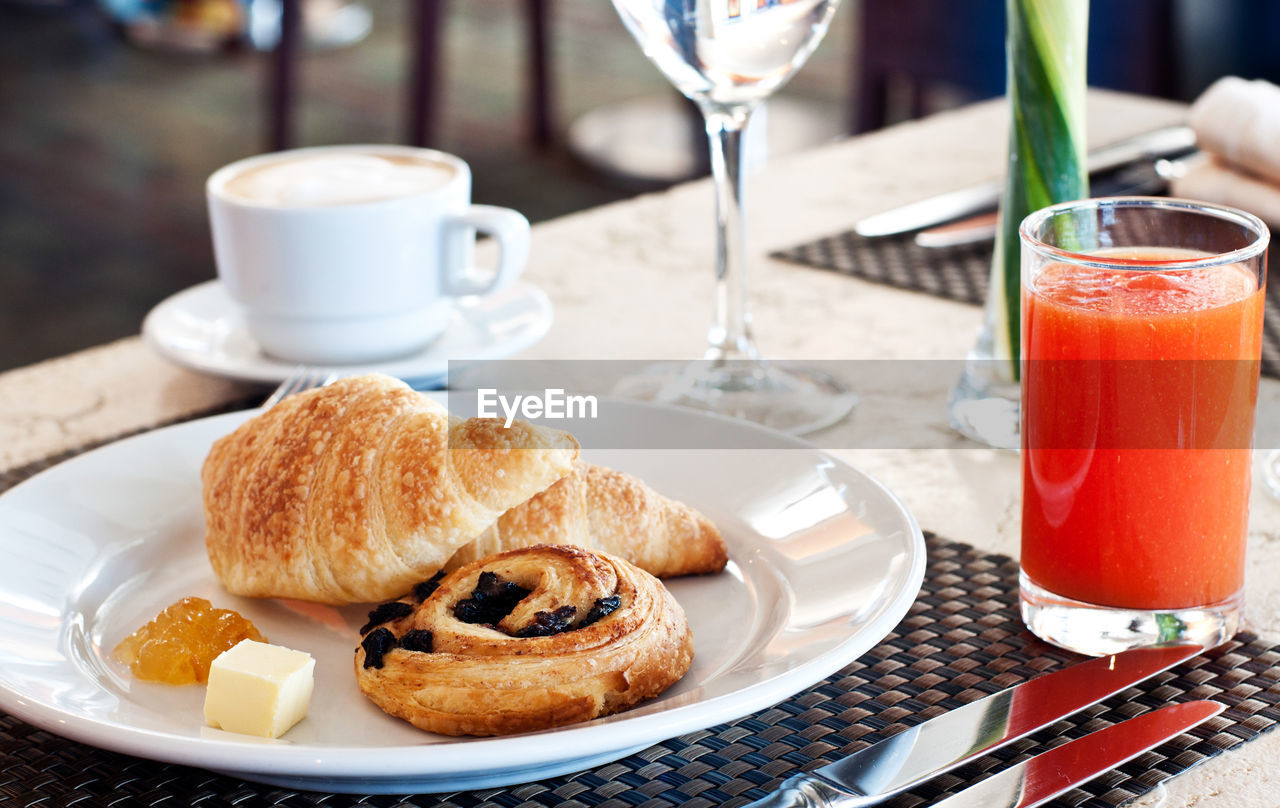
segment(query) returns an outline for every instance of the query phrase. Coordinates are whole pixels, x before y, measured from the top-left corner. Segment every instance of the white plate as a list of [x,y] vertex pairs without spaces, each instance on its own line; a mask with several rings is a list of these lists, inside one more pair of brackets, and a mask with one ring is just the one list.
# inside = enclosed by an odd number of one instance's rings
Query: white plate
[[[247,779],[297,788],[360,793],[432,792],[506,785],[586,769],[666,739],[761,710],[821,680],[875,646],[904,616],[921,586],[925,559],[922,532],[899,501],[873,479],[798,440],[742,423],[684,410],[629,403],[612,403],[611,426],[652,434],[691,434],[741,449],[593,451],[588,459],[636,474],[658,490],[696,506],[719,524],[730,546],[730,567],[720,575],[671,580],[668,585],[687,612],[695,637],[695,658],[690,673],[660,697],[619,715],[540,733],[489,739],[452,739],[422,732],[381,712],[360,694],[353,679],[353,653],[367,606],[335,609],[232,597],[219,588],[205,557],[198,471],[211,442],[248,416],[240,412],[166,428],[112,444],[53,467],[0,497],[0,708],[49,731],[118,752],[221,771]],[[139,682],[109,656],[116,643],[169,604],[186,595],[202,596],[247,615],[272,641],[316,656],[316,690],[308,716],[280,741],[270,742],[202,728],[203,689]]]
[[[266,355],[248,332],[244,314],[218,280],[202,283],[167,298],[150,311],[143,322],[142,333],[148,345],[165,357],[192,370],[249,381],[278,384],[290,374],[297,364]],[[399,359],[361,365],[333,366],[333,371],[346,375],[377,371],[413,382],[421,388],[442,385],[451,362],[479,361],[505,358],[534,344],[548,331],[553,319],[552,305],[543,292],[527,282],[518,282],[498,293],[460,300],[447,331],[423,350]]]

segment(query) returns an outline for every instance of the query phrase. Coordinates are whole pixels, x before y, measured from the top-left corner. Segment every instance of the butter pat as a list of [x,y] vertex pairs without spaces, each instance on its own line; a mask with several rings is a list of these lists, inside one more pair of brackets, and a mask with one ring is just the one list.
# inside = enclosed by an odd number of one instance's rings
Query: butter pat
[[204,705],[205,720],[211,726],[232,732],[277,739],[305,716],[313,689],[315,660],[307,653],[246,639],[219,655],[211,665]]

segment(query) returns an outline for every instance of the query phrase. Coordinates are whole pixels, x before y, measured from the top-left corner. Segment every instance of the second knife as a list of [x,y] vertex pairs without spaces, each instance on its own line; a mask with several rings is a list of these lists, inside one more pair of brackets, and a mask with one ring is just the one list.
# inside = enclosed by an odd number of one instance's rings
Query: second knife
[[763,808],[839,804],[866,804],[900,792],[1038,730],[1121,691],[1202,652],[1200,646],[1171,646],[1136,649],[1079,663],[1050,674],[1043,675],[949,711],[813,771],[788,778],[778,792],[751,805]]
[[[997,207],[1004,185],[1003,180],[996,180],[946,193],[868,216],[856,223],[854,229],[857,234],[869,238],[919,230],[976,214]],[[1088,156],[1088,171],[1092,175],[1121,168],[1134,163],[1185,154],[1195,148],[1195,134],[1186,126],[1174,126],[1145,133],[1096,150]]]

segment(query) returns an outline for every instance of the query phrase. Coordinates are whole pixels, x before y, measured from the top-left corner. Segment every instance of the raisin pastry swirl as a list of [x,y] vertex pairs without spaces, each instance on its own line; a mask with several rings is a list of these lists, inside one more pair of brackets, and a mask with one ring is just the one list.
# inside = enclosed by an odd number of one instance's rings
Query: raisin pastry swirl
[[486,557],[420,585],[409,598],[381,605],[372,611],[354,660],[359,688],[381,709],[422,729],[448,735],[498,735],[537,730],[577,722],[620,711],[661,693],[688,671],[693,655],[692,635],[682,609],[660,581],[621,558],[565,545],[538,545]]

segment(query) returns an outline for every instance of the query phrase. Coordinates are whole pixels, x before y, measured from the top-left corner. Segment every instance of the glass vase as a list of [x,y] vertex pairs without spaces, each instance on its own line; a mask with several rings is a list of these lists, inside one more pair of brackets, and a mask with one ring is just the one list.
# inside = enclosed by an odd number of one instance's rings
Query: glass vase
[[1010,109],[1008,161],[982,330],[965,360],[961,377],[948,396],[949,423],[959,432],[986,445],[1017,451],[1019,444],[1020,261],[1018,227],[1029,213],[1059,202],[1088,197],[1085,149],[1085,113],[1088,0],[1006,0],[1007,38],[1007,96]]

